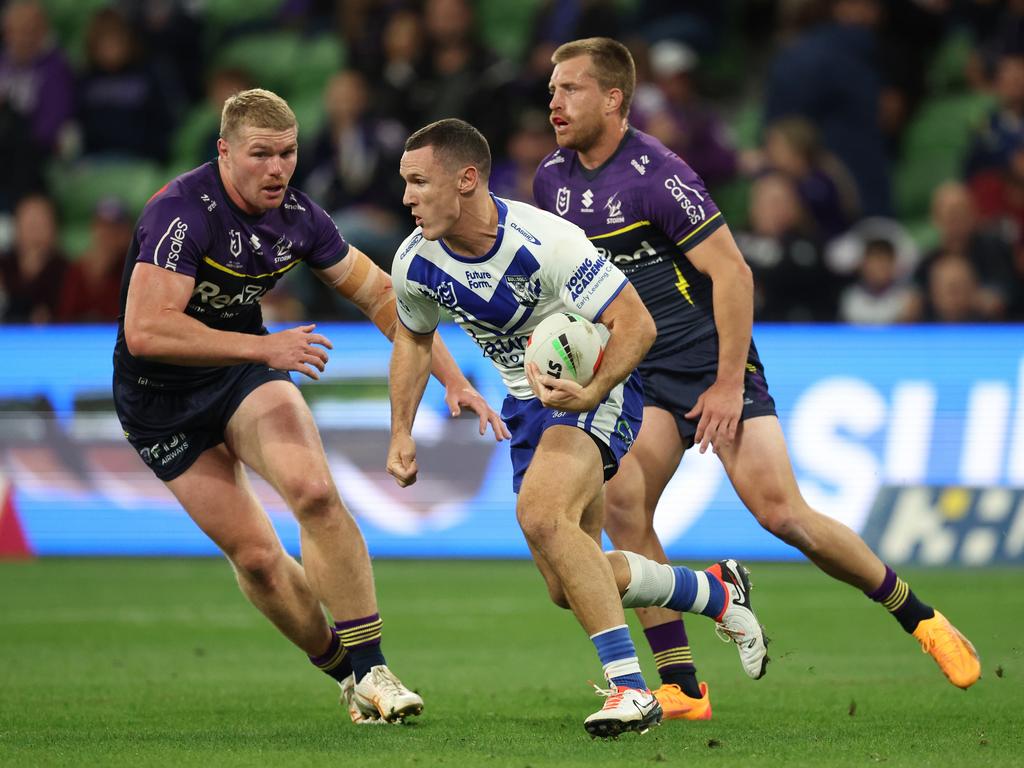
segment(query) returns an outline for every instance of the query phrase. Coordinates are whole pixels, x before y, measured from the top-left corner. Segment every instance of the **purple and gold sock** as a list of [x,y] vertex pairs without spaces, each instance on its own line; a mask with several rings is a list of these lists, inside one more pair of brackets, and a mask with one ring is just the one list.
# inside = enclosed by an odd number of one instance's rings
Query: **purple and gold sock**
[[934,616],[934,608],[920,601],[909,587],[887,564],[885,576],[881,585],[873,591],[865,593],[870,599],[883,605],[896,619],[907,633],[912,633],[920,621],[929,619]]
[[323,672],[339,682],[341,682],[353,672],[350,656],[335,632],[331,631],[330,643],[326,651],[318,656],[309,656],[310,661]]
[[701,694],[683,620],[674,620],[663,624],[643,629],[654,657],[662,684],[677,684],[687,696],[700,699]]
[[335,632],[348,652],[357,682],[374,666],[386,664],[385,659],[381,650],[381,631],[382,621],[377,613],[367,617],[335,623]]

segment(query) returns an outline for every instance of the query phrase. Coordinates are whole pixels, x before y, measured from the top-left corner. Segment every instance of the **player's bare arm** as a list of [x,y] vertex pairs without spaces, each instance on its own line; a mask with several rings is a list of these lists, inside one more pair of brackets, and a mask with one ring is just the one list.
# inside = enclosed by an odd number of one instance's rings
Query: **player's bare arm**
[[[320,279],[344,298],[355,304],[360,310],[389,340],[394,341],[399,324],[391,277],[378,266],[362,251],[350,245],[348,255],[330,268],[315,271]],[[489,423],[497,442],[510,436],[499,415],[493,411],[464,375],[440,337],[436,335],[432,356],[431,371],[446,388],[445,400],[453,417],[460,415],[462,406],[468,408],[478,415],[480,435],[484,435]]]
[[322,347],[332,348],[331,342],[326,337],[313,332],[315,325],[306,325],[263,336],[216,330],[184,313],[195,284],[194,278],[167,270],[155,265],[140,263],[135,266],[130,280],[125,311],[125,339],[130,352],[136,356],[170,364],[204,366],[216,365],[226,366],[250,362],[260,362],[278,370],[295,371],[317,380],[328,360],[328,354]]
[[628,283],[606,307],[598,320],[608,328],[611,334],[604,351],[600,366],[591,381],[585,388],[575,382],[555,378],[541,372],[533,362],[528,366],[527,377],[534,392],[545,406],[559,410],[582,412],[591,410],[597,406],[614,386],[628,377],[645,356],[656,336],[655,323],[633,286]]
[[389,384],[391,415],[391,437],[386,466],[387,470],[402,488],[412,484],[416,481],[417,472],[415,443],[411,434],[413,424],[430,372],[434,334],[416,334],[400,325],[395,335],[390,365]]
[[688,419],[700,418],[694,439],[703,454],[710,444],[715,451],[732,443],[735,438],[743,406],[744,372],[751,338],[753,317],[753,276],[727,226],[722,226],[686,254],[694,266],[712,280],[714,315],[719,341],[718,373],[715,383],[699,397],[693,409],[684,415]]

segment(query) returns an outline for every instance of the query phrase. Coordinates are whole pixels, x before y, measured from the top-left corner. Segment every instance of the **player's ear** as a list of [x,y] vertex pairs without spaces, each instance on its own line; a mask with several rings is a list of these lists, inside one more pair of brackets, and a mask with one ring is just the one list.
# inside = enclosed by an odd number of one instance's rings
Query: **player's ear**
[[609,91],[606,100],[606,102],[609,114],[619,111],[623,100],[623,93],[619,88],[614,88]]
[[218,157],[225,157],[228,153],[228,142],[222,137],[217,138],[217,145]]
[[479,172],[475,166],[468,166],[460,172],[458,184],[458,189],[461,194],[467,194],[472,191],[476,187],[479,180]]

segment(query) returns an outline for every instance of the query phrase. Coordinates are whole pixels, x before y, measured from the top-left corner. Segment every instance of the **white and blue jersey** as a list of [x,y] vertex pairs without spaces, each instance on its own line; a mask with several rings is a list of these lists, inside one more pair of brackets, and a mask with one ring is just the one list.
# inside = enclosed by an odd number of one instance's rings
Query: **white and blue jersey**
[[543,430],[555,424],[570,424],[585,430],[612,452],[616,461],[628,450],[639,428],[642,411],[642,392],[634,374],[615,387],[595,410],[584,414],[545,410],[529,388],[524,369],[525,347],[534,328],[551,313],[568,310],[595,321],[628,283],[624,274],[596,250],[580,227],[530,205],[491,196],[498,210],[497,238],[489,253],[475,259],[453,253],[441,240],[428,242],[417,228],[400,247],[393,262],[392,275],[399,317],[404,326],[421,335],[435,330],[443,308],[474,341],[499,372],[509,393],[501,413],[513,433],[512,448],[516,491]]

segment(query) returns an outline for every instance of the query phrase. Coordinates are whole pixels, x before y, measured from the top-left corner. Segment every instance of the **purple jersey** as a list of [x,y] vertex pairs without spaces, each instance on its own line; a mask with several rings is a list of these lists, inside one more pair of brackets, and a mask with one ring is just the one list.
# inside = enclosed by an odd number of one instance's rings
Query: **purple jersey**
[[136,226],[123,277],[118,336],[114,354],[115,374],[142,384],[180,388],[206,383],[223,372],[221,367],[178,366],[140,359],[130,354],[124,341],[124,312],[129,281],[136,262],[143,262],[194,278],[193,292],[185,310],[186,314],[217,330],[257,334],[265,333],[259,301],[283,275],[305,260],[312,268],[324,269],[346,257],[349,247],[326,212],[298,190],[288,187],[283,205],[259,215],[247,215],[230,201],[215,163],[211,162],[173,179],[147,203]]
[[539,207],[557,214],[581,227],[598,250],[629,277],[657,324],[658,336],[646,359],[652,359],[671,354],[685,344],[714,332],[711,279],[697,270],[684,254],[724,224],[724,219],[698,176],[684,161],[652,137],[630,127],[610,159],[592,172],[581,165],[574,150],[558,149],[542,162],[534,179],[534,198]]

